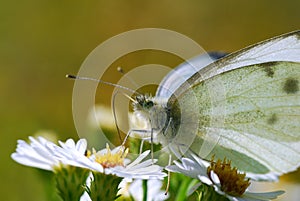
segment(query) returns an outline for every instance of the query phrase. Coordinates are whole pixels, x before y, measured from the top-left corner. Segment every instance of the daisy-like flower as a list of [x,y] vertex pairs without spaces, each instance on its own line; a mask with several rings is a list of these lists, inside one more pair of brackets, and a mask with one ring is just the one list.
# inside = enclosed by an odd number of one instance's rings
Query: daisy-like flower
[[[126,158],[128,150],[121,146],[111,150],[107,144],[107,148],[97,152],[94,149],[93,152],[87,151],[83,156],[82,152],[77,151],[74,148],[74,144],[66,143],[60,143],[61,147],[56,147],[57,157],[65,158],[68,161],[74,161],[73,164],[80,164],[80,167],[83,167],[92,171],[90,178],[90,184],[86,185],[87,192],[92,201],[105,200],[115,200],[118,196],[119,184],[123,178],[127,181],[132,181],[132,179],[162,179],[167,175],[162,172],[162,167],[153,164],[156,160],[152,161],[151,159],[143,160],[149,155],[150,151],[146,151],[138,156],[133,162]],[[70,148],[73,147],[73,150]]]
[[234,201],[265,201],[274,199],[278,196],[284,193],[284,191],[278,191],[263,193],[258,193],[250,192],[247,190],[250,184],[250,179],[246,179],[246,174],[242,173],[239,173],[237,169],[231,167],[230,161],[226,161],[226,160],[214,162],[209,163],[192,154],[190,158],[182,158],[181,162],[174,161],[175,165],[169,166],[166,169],[173,172],[177,172],[182,173],[190,177],[200,180],[200,182],[196,185],[194,187],[191,193],[198,188],[201,184],[205,184],[209,186],[212,186],[217,193],[228,198],[229,200]]
[[128,149],[123,149],[125,148],[120,146],[111,150],[107,144],[106,149],[101,150],[97,152],[94,149],[93,152],[90,156],[86,156],[91,160],[88,162],[82,161],[78,161],[78,157],[76,163],[84,164],[84,167],[89,169],[95,171],[101,172],[106,174],[110,174],[127,179],[127,181],[131,181],[133,179],[163,179],[166,175],[166,173],[162,172],[163,167],[153,164],[158,160],[154,159],[154,160],[151,159],[143,160],[148,156],[150,152],[149,150],[142,153],[132,162],[128,159],[126,157],[128,153]]

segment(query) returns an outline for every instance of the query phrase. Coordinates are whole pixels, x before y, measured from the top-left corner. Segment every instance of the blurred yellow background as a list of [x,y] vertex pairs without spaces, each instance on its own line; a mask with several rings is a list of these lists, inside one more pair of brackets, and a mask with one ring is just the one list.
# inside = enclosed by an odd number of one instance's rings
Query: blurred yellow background
[[[18,201],[35,201],[52,200],[45,192],[49,182],[44,175],[35,169],[19,165],[10,159],[10,154],[15,150],[17,139],[24,139],[40,130],[49,130],[57,133],[57,138],[63,140],[69,137],[77,138],[72,118],[72,90],[74,82],[66,79],[64,74],[77,72],[86,56],[99,44],[109,38],[120,33],[134,29],[151,27],[170,29],[186,35],[197,42],[208,51],[213,50],[221,50],[230,52],[271,37],[298,29],[300,24],[300,1],[292,0],[267,0],[241,1],[237,0],[223,1],[203,1],[199,0],[181,1],[176,0],[154,1],[97,1],[93,0],[85,1],[29,0],[27,1],[2,1],[0,8],[0,88],[1,96],[0,103],[1,121],[0,132],[1,136],[0,145],[1,175],[0,192],[1,200]],[[299,184],[299,176],[294,173],[285,179]],[[134,56],[129,63],[134,61]]]

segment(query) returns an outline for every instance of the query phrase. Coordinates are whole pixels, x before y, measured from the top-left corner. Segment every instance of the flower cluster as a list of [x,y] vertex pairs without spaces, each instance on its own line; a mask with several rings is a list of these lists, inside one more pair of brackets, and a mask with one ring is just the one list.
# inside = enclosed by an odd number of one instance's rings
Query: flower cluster
[[[59,141],[58,145],[42,137],[34,138],[29,136],[29,143],[19,139],[16,151],[11,156],[14,160],[24,165],[51,171],[55,172],[58,192],[63,199],[68,201],[77,200],[85,201],[112,200],[153,200],[160,200],[173,199],[172,194],[165,195],[161,189],[163,185],[162,181],[167,174],[163,171],[163,167],[155,164],[158,160],[149,158],[149,150],[145,151],[137,156],[133,161],[129,160],[127,156],[129,152],[128,148],[121,146],[111,149],[108,144],[104,149],[97,151],[93,148],[92,151],[87,150],[87,140],[81,139],[76,143],[71,138],[64,142]],[[263,179],[272,181],[277,179],[277,175],[268,174],[264,175],[258,175],[239,172],[237,168],[231,166],[231,162],[225,159],[208,162],[193,154],[187,154],[189,157],[184,157],[165,168],[167,171],[179,173],[185,176],[182,183],[190,182],[193,186],[177,184],[177,188],[171,178],[171,188],[175,186],[175,192],[185,192],[182,188],[186,188],[186,193],[183,193],[183,200],[197,192],[199,201],[214,200],[249,201],[262,201],[271,200],[284,193],[283,191],[279,191],[264,193],[253,193],[248,190],[251,183],[251,178],[258,179]]]

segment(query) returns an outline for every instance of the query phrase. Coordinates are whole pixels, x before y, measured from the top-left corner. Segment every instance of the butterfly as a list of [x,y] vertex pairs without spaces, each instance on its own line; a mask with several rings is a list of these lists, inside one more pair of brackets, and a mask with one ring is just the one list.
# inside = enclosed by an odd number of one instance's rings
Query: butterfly
[[150,129],[146,130],[133,129],[130,131],[141,131],[152,134],[165,147],[177,154],[189,150],[208,160],[212,158],[219,159],[225,158],[231,161],[233,166],[237,167],[239,170],[257,174],[265,174],[272,173],[279,175],[296,170],[300,163],[300,31],[294,31],[256,44],[227,55],[209,55],[197,57],[180,65],[168,74],[161,82],[154,97],[139,94],[133,104],[134,115],[138,119],[146,123]]

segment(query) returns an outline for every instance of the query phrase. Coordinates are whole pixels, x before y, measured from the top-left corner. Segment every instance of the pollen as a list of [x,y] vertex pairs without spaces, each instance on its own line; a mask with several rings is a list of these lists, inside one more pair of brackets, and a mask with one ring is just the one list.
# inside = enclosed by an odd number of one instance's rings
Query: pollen
[[239,173],[236,167],[231,167],[231,161],[225,158],[222,162],[219,158],[215,163],[212,158],[211,163],[207,170],[208,171],[208,175],[210,175],[209,172],[213,171],[219,178],[221,185],[221,190],[229,195],[236,196],[241,196],[246,190],[250,184],[249,179],[245,179],[246,175],[245,173]]
[[122,149],[121,149],[115,153],[111,153],[113,152],[110,150],[108,143],[106,146],[106,153],[94,153],[96,158],[95,157],[95,161],[102,165],[104,169],[105,168],[111,168],[117,166],[124,166],[124,160],[127,155],[129,150],[127,148],[125,151]]

